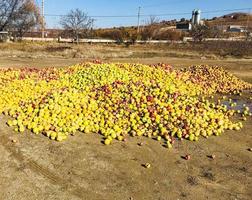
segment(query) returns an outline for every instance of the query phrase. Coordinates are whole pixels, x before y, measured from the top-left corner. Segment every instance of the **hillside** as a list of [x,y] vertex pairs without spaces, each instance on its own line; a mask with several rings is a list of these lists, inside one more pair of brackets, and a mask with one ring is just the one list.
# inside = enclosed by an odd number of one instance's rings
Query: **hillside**
[[252,16],[251,14],[238,12],[239,13],[232,13],[219,17],[214,17],[213,19],[206,21],[208,22],[210,26],[222,25],[236,25],[247,26],[252,27]]
[[[155,23],[150,26],[147,26],[143,24],[140,27],[140,32],[148,34],[148,30],[149,31],[153,32],[153,39],[165,39],[169,38],[173,40],[177,40],[183,38],[183,36],[188,36],[189,33],[176,30],[176,24],[179,23],[190,22],[189,19],[182,18],[181,20],[164,20]],[[230,25],[234,25],[247,26],[252,29],[252,15],[245,13],[238,12],[236,13],[232,13],[228,14],[218,17],[214,17],[211,19],[205,19],[207,20],[202,19],[207,26],[211,27],[220,26],[226,28]],[[121,38],[128,39],[136,37],[137,33],[137,26],[129,26],[125,27],[121,27],[105,28],[94,29],[90,32],[88,37],[93,38],[97,38],[116,39]],[[70,37],[69,35],[65,35],[61,29],[47,29],[47,37],[51,37],[56,38],[59,36],[64,37]],[[36,32],[32,31],[25,34],[25,37],[41,37],[41,31]]]
[[[212,25],[240,25],[247,26],[248,23],[251,27],[252,25],[252,14],[244,13],[240,12],[236,12],[234,13],[227,14],[219,17],[214,17],[211,19],[201,19],[204,21],[211,24]],[[190,19],[186,19],[182,18],[181,20],[163,20],[157,23],[155,23],[155,26],[162,28],[172,27],[176,26],[177,23],[185,22],[189,22]],[[121,29],[123,28],[127,30],[135,30],[138,28],[135,26],[131,26],[129,27],[116,27],[112,28],[96,29],[98,30],[109,31],[117,29]]]
[[[186,23],[191,22],[187,19],[182,18],[181,20],[165,20],[155,23],[151,25],[151,28],[147,28],[145,28],[149,26],[143,25],[139,28],[143,32],[147,32],[151,29],[154,34],[153,39],[160,39],[173,38],[176,40],[188,35],[188,33],[179,31],[180,30],[176,30],[176,24],[179,23]],[[214,27],[218,26],[223,28],[223,30],[227,28],[228,26],[233,25],[247,26],[252,28],[252,15],[250,14],[238,12],[236,13],[232,13],[218,17],[214,17],[211,19],[202,19],[206,25],[210,27]],[[120,36],[125,37],[123,38],[128,38],[132,35],[137,32],[137,27],[135,26],[131,26],[129,27],[119,27],[100,29],[95,30],[95,37],[107,38],[111,38],[114,39],[119,37]]]

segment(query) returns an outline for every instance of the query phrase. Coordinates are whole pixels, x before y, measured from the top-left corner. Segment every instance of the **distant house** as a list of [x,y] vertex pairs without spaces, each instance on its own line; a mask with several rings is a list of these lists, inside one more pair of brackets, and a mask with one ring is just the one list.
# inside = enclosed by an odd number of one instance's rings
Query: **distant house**
[[227,32],[234,32],[239,33],[246,32],[246,27],[238,25],[230,25],[229,27],[228,25]]
[[176,29],[184,31],[188,31],[192,30],[192,24],[190,23],[177,23],[176,25]]
[[7,42],[9,39],[9,33],[6,31],[1,31],[0,34],[0,42]]

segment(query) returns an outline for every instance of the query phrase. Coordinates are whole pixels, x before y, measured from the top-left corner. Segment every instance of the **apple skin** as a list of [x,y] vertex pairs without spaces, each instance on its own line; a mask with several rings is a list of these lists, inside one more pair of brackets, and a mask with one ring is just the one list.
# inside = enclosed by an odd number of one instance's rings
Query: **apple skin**
[[[222,105],[220,99],[214,104],[214,97],[216,93],[222,93],[240,95],[243,89],[251,89],[251,84],[244,82],[222,68],[204,65],[194,66],[180,70],[173,70],[170,65],[163,64],[151,65],[120,63],[106,63],[95,61],[62,68],[31,69],[25,68],[0,70],[0,112],[9,117],[7,124],[17,132],[24,133],[27,129],[36,134],[42,134],[53,140],[61,142],[67,139],[69,135],[74,135],[79,132],[87,134],[99,133],[105,138],[104,144],[110,145],[113,140],[126,141],[127,136],[153,138],[160,141],[168,142],[166,147],[171,148],[176,139],[194,141],[198,141],[202,136],[206,138],[213,135],[219,136],[227,129],[239,131],[244,125],[240,122],[234,122],[230,119],[239,112]],[[244,121],[251,115],[249,107],[245,105],[240,113]],[[230,106],[236,108],[236,103],[229,99]]]

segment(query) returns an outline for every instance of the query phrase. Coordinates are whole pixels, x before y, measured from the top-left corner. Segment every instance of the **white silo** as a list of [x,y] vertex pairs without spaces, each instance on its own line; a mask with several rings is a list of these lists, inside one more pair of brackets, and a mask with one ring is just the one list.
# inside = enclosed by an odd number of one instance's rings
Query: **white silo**
[[195,14],[196,10],[194,9],[192,12],[192,22],[191,22],[194,26],[195,22]]
[[201,10],[196,10],[195,13],[194,21],[194,25],[199,25],[200,24],[201,16]]

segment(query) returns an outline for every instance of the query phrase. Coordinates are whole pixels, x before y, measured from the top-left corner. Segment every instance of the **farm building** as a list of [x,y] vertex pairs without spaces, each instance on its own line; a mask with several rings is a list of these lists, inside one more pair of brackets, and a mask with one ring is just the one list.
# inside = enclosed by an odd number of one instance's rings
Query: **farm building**
[[239,33],[246,32],[246,27],[238,25],[231,25],[227,28],[227,32],[235,32]]
[[176,29],[184,31],[190,31],[192,28],[192,24],[190,23],[180,23],[176,24]]

